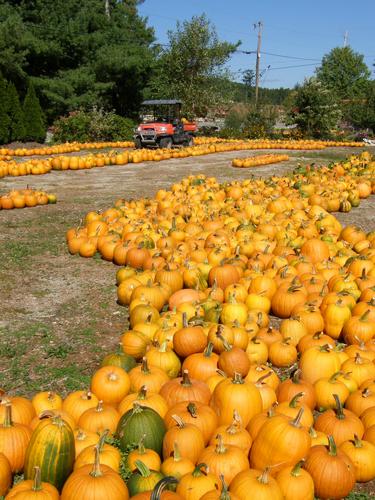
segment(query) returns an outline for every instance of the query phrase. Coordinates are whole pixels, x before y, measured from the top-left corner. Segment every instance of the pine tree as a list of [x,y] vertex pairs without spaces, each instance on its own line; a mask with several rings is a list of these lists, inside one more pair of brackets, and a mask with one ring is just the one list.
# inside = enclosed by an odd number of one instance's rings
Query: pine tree
[[8,100],[9,105],[8,110],[8,114],[10,121],[10,135],[9,139],[11,142],[16,141],[23,141],[25,138],[25,131],[23,111],[20,102],[19,97],[15,85],[11,82],[7,86]]
[[30,81],[23,105],[24,122],[25,130],[25,139],[40,142],[44,142],[46,133],[44,118],[43,112],[38,98],[35,91],[34,87]]
[[9,117],[7,112],[8,110],[8,97],[6,80],[5,80],[0,73],[0,144],[7,144],[9,137],[9,128],[10,122]]

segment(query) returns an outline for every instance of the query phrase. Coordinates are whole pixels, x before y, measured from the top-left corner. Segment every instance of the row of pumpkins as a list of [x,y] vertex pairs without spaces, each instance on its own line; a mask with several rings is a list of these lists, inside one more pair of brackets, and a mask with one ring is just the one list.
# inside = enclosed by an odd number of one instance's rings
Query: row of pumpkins
[[[361,198],[366,198],[375,190],[374,177],[375,164],[366,152],[359,157],[353,156],[347,161],[328,168],[298,170],[293,176],[248,180],[221,185],[215,179],[202,176],[186,178],[169,191],[160,190],[154,199],[118,200],[115,205],[102,213],[92,212],[87,214],[84,227],[70,229],[67,235],[69,251],[73,254],[79,253],[82,257],[92,257],[98,251],[104,259],[119,265],[127,264],[145,268],[162,267],[168,262],[175,266],[189,265],[191,275],[207,275],[211,268],[225,259],[249,258],[253,252],[267,251],[270,255],[276,246],[278,252],[293,252],[299,249],[307,239],[322,237],[332,252],[336,251],[337,232],[341,227],[337,220],[326,212],[347,211],[359,205]],[[197,277],[190,282],[196,287]]]
[[[103,214],[91,212],[86,217],[84,229],[70,230],[67,236],[70,251],[84,253],[81,245],[91,243],[107,258],[125,266],[117,270],[118,300],[129,307],[130,329],[121,336],[121,352],[108,355],[92,377],[90,391],[76,391],[63,399],[55,393],[37,393],[32,400],[3,394],[0,409],[0,481],[4,494],[10,487],[12,473],[24,471],[25,480],[12,488],[6,498],[28,498],[29,494],[61,499],[165,499],[206,500],[249,499],[342,498],[350,492],[356,482],[374,479],[375,447],[375,235],[351,226],[343,228],[336,218],[318,204],[308,204],[313,193],[327,201],[338,195],[365,197],[371,194],[374,165],[368,153],[328,169],[299,171],[291,178],[277,178],[224,185],[204,176],[190,177],[173,186],[171,191],[159,191],[154,200],[119,201]],[[271,329],[270,312],[281,320]],[[160,490],[177,481],[176,492]],[[328,197],[321,191],[329,186]]]
[[[147,161],[160,161],[175,158],[184,158],[194,156],[199,156],[221,152],[225,152],[254,149],[322,149],[328,146],[359,146],[359,143],[339,143],[323,141],[258,141],[241,141],[235,140],[223,142],[209,140],[215,138],[200,138],[196,146],[174,149],[143,149],[128,151],[110,151],[106,153],[75,156],[57,156],[42,160],[30,160],[20,163],[13,160],[0,160],[0,177],[47,173],[52,170],[69,170],[90,169],[96,167],[103,167],[107,165],[124,165],[130,163],[139,163]],[[234,160],[233,166],[242,166],[242,160]],[[99,144],[108,145],[113,143],[93,143],[93,147]],[[269,155],[269,163],[273,163],[273,155]],[[275,155],[275,162],[279,161],[279,155]],[[54,152],[58,152],[60,146],[56,146]],[[245,163],[251,163],[251,159],[247,159]],[[82,147],[87,145],[78,145],[75,147]],[[121,143],[123,148],[125,143]]]
[[236,158],[232,160],[232,166],[239,168],[247,168],[276,163],[289,160],[289,156],[280,154],[269,154],[267,155],[263,155],[253,156],[245,158]]
[[13,190],[1,196],[0,197],[0,210],[3,209],[7,210],[17,208],[36,207],[34,206],[40,205],[55,204],[57,200],[56,195],[36,190],[32,188],[27,187],[26,189],[17,190]]
[[33,156],[40,155],[63,154],[67,153],[78,152],[82,150],[93,149],[116,148],[130,148],[134,147],[134,142],[130,141],[117,141],[115,142],[92,142],[84,143],[76,142],[60,144],[55,145],[29,149],[30,148],[18,148],[16,149],[0,148],[0,155],[15,156]]

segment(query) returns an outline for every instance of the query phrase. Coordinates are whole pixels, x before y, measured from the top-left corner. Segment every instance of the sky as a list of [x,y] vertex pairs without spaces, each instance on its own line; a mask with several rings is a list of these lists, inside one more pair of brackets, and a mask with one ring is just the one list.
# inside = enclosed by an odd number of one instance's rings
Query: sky
[[[366,64],[373,70],[375,59],[375,0],[363,0],[355,2],[350,0],[192,0],[144,0],[139,9],[141,14],[148,17],[150,25],[154,27],[158,43],[168,42],[167,31],[175,28],[177,21],[189,20],[194,15],[205,13],[216,27],[220,39],[232,42],[242,41],[239,50],[255,51],[257,44],[257,32],[252,25],[261,20],[263,24],[261,66],[262,75],[261,85],[268,88],[283,87],[292,87],[313,74],[323,55],[327,53],[334,47],[343,46],[345,32],[348,32],[348,44],[356,51],[364,55]],[[241,71],[248,69],[255,69],[256,54],[247,55],[239,52],[233,55],[228,65],[237,81],[241,81]],[[371,76],[375,78],[374,71]]]

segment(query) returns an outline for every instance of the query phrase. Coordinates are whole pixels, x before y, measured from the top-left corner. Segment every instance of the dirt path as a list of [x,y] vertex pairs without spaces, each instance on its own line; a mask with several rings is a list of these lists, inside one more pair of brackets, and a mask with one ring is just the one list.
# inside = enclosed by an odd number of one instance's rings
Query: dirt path
[[[22,210],[0,211],[0,386],[14,393],[29,395],[38,390],[55,390],[62,393],[87,386],[90,376],[104,354],[116,349],[120,334],[127,329],[127,310],[115,303],[115,266],[99,259],[85,259],[67,254],[65,242],[65,231],[78,224],[88,211],[106,209],[118,198],[133,198],[153,195],[159,188],[166,188],[186,175],[202,173],[217,177],[221,181],[288,173],[299,163],[327,163],[361,150],[338,148],[320,151],[292,152],[288,162],[251,169],[235,169],[230,166],[231,158],[250,156],[250,151],[217,154],[192,158],[100,168],[70,172],[53,172],[47,175],[0,179],[0,193],[28,185],[58,194],[58,204]],[[362,203],[360,208],[348,214],[339,214],[340,220],[346,224],[356,223],[368,231],[375,228],[374,219],[375,201],[373,197]]]

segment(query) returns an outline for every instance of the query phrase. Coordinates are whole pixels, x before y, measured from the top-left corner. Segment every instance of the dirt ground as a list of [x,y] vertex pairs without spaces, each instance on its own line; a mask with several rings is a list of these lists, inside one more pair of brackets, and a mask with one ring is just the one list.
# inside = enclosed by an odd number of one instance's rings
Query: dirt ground
[[[90,376],[104,355],[116,349],[120,334],[127,329],[127,309],[116,304],[115,280],[116,266],[100,259],[86,259],[68,254],[65,242],[65,232],[71,227],[77,226],[88,211],[109,208],[117,198],[133,198],[153,195],[159,188],[166,188],[186,175],[202,173],[217,177],[221,181],[288,173],[299,163],[329,163],[365,149],[331,148],[327,150],[290,152],[290,161],[251,169],[234,169],[230,163],[232,158],[252,155],[249,151],[215,154],[206,156],[92,169],[79,171],[53,172],[43,176],[8,177],[0,180],[0,193],[28,185],[57,194],[58,204],[21,210],[0,211],[0,386],[11,393],[26,395],[42,390],[53,390],[62,394],[88,385]],[[375,228],[374,214],[375,200],[373,196],[348,214],[337,214],[344,224],[356,224],[368,231]]]

